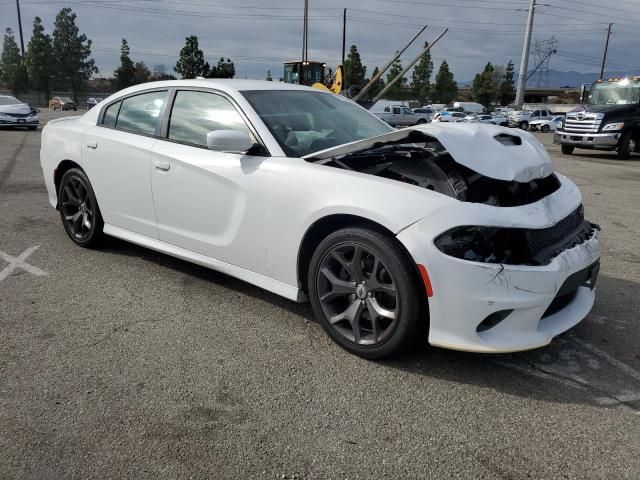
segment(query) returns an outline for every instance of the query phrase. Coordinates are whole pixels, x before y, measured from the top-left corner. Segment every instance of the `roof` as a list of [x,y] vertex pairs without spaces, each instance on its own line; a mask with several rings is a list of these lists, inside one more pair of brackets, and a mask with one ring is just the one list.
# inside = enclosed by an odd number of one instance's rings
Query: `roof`
[[128,93],[155,88],[168,87],[206,87],[220,90],[229,93],[252,90],[312,90],[318,92],[319,90],[304,86],[280,82],[260,80],[222,79],[187,79],[185,80],[173,80],[154,82],[149,82],[132,86],[117,93],[119,94]]

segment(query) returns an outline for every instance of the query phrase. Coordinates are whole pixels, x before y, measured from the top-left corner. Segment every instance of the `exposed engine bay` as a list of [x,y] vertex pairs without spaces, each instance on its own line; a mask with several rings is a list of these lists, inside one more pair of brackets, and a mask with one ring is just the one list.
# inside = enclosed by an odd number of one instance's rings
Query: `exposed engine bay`
[[[320,164],[392,179],[438,192],[465,202],[480,203],[496,206],[506,207],[523,205],[535,202],[557,190],[561,186],[558,178],[552,173],[528,182],[508,181],[487,177],[455,161],[453,157],[437,139],[418,131],[412,131],[407,137],[398,141],[379,142],[368,148],[354,152],[313,161]],[[501,134],[494,137],[497,142],[503,145],[519,145],[520,137]]]

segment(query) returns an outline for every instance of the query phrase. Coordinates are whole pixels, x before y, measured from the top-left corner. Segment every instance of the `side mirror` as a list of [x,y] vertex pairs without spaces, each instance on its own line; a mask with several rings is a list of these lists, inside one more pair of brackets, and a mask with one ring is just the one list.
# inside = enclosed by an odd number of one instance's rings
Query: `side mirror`
[[245,153],[253,146],[253,142],[247,133],[236,130],[216,130],[208,132],[207,136],[207,147],[211,150],[232,153]]

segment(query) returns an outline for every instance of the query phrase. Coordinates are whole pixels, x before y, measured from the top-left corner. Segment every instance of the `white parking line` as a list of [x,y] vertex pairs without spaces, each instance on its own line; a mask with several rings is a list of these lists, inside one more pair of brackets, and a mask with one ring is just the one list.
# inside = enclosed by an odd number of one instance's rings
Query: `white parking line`
[[44,276],[48,273],[24,261],[37,250],[40,246],[33,246],[24,251],[17,257],[12,256],[4,252],[0,251],[0,258],[1,258],[10,264],[0,271],[0,282],[7,278],[10,275],[18,268],[37,276]]
[[571,340],[580,345],[588,350],[593,353],[599,356],[640,382],[640,372],[636,370],[630,366],[606,353],[606,352],[591,344],[572,335]]

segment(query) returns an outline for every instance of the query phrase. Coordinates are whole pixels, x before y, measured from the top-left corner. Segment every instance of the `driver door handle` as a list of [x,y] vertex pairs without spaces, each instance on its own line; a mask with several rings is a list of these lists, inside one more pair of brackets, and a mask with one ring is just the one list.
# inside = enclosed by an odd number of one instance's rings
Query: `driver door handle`
[[98,145],[96,141],[87,141],[86,144],[87,147],[92,149],[96,149]]
[[168,162],[156,160],[154,162],[154,167],[159,170],[164,171],[169,171],[171,167],[169,162]]

